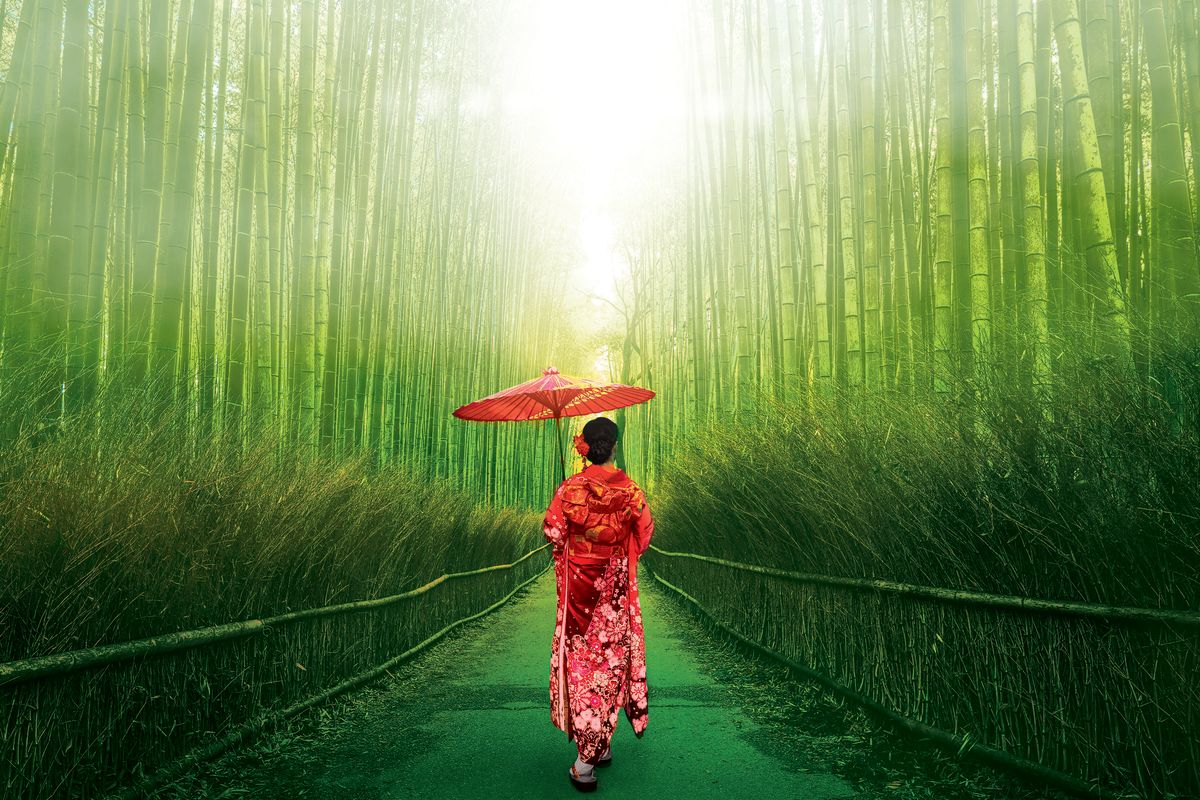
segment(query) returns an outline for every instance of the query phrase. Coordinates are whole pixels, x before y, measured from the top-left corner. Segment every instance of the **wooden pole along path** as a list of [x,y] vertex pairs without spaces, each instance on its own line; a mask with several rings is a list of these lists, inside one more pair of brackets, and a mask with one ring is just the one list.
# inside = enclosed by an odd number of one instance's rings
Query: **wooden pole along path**
[[[504,606],[519,592],[544,575],[551,568],[547,567],[514,587],[507,595],[481,611],[453,622],[406,651],[366,671],[351,677],[313,696],[301,700],[286,708],[273,711],[235,728],[217,740],[196,748],[178,760],[151,774],[135,785],[111,796],[108,800],[133,800],[177,778],[204,761],[210,760],[232,748],[245,743],[271,727],[304,711],[380,678],[390,670],[436,643],[453,630],[467,623],[481,618]],[[512,564],[486,568],[469,573],[455,573],[454,577],[513,566],[543,548],[538,548]],[[449,576],[445,576],[420,588],[425,591]]]
[[308,619],[378,609],[423,594],[450,580],[496,571],[511,569],[550,545],[546,544],[531,551],[510,564],[498,564],[469,571],[444,574],[419,587],[396,595],[286,613],[262,619],[255,619],[228,623],[137,640],[36,657],[0,664],[0,687],[10,686],[31,680],[70,673],[85,669],[151,655],[159,655],[259,634],[271,628]]
[[977,605],[1024,612],[1037,612],[1106,619],[1116,621],[1147,624],[1166,624],[1190,627],[1200,627],[1200,611],[1153,609],[1070,601],[1060,601],[976,592],[871,579],[852,578],[793,572],[691,553],[666,551],[652,544],[648,548],[660,555],[673,558],[686,558],[749,572],[771,576],[802,583],[899,594],[950,603]]
[[974,740],[968,735],[959,735],[904,716],[810,668],[783,655],[748,637],[716,617],[694,597],[651,570],[653,580],[686,601],[716,627],[736,640],[826,687],[860,706],[870,713],[915,736],[926,738],[945,751],[970,758],[1008,771],[1012,773],[1057,787],[1078,796],[1102,799],[1113,795],[1108,789],[1079,779],[1057,770]]

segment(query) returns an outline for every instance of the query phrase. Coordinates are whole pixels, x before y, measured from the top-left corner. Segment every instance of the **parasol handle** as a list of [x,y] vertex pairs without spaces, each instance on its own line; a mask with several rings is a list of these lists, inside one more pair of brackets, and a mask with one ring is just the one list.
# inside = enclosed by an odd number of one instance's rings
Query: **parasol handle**
[[565,459],[562,447],[560,417],[556,414],[554,418],[556,430],[556,448],[559,456],[560,464],[560,483],[566,478],[565,469]]

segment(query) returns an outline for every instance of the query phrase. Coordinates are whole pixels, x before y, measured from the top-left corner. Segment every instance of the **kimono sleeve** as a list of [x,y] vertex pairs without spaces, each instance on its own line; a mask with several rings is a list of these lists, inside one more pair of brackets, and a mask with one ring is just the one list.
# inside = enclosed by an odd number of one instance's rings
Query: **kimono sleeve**
[[562,497],[565,485],[565,481],[557,489],[546,512],[543,522],[543,530],[546,540],[550,543],[555,554],[562,550],[566,536],[567,527],[562,505]]
[[639,489],[635,498],[633,511],[635,522],[633,536],[637,554],[643,553],[648,547],[654,531],[654,522],[650,509],[643,492]]

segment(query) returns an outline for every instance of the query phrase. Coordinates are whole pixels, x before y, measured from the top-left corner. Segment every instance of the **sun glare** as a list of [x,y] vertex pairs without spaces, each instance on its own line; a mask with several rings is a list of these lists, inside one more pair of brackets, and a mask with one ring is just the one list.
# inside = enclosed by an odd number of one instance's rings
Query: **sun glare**
[[609,217],[586,209],[580,223],[580,242],[583,259],[576,270],[576,274],[583,284],[589,287],[591,293],[600,298],[611,300],[616,299],[615,282],[623,265],[616,251],[612,221]]
[[613,300],[623,262],[614,248],[614,221],[637,179],[666,162],[682,155],[685,91],[680,25],[685,16],[681,0],[614,0],[603,3],[587,3],[576,0],[516,0],[508,26],[512,40],[503,43],[508,62],[501,85],[497,86],[498,100],[512,134],[528,148],[564,191],[574,212],[578,254],[572,277],[583,294]]
[[511,28],[522,37],[508,48],[514,59],[506,106],[520,111],[529,134],[560,157],[569,156],[595,183],[602,183],[622,166],[651,155],[679,130],[684,111],[682,60],[677,44],[679,20],[684,18],[679,0],[640,2],[622,0],[600,3],[557,0],[526,0],[513,4],[518,23]]

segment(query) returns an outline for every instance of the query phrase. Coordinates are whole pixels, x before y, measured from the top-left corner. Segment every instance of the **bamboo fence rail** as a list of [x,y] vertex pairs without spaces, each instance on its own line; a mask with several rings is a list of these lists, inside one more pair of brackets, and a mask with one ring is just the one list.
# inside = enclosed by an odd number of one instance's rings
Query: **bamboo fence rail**
[[[182,775],[189,769],[251,739],[271,726],[335,697],[360,687],[380,677],[390,670],[438,641],[451,631],[466,623],[483,617],[507,603],[515,594],[536,580],[551,568],[549,564],[541,571],[517,585],[506,595],[480,612],[454,621],[413,647],[381,664],[281,710],[271,712],[236,728],[216,741],[196,748],[181,758],[131,787],[112,796],[111,800],[132,800]],[[502,565],[510,567],[538,551],[534,551],[510,565]],[[420,588],[432,588],[438,581]],[[487,570],[480,570],[472,573],[460,573],[460,575],[473,574]]]
[[227,623],[127,642],[118,643],[19,660],[0,664],[0,687],[142,657],[163,654],[262,633],[270,628],[314,618],[377,609],[423,594],[447,581],[512,568],[549,546],[544,545],[527,553],[512,563],[495,565],[474,570],[444,574],[415,589],[386,597],[284,613],[266,618]]
[[1017,611],[1040,612],[1097,618],[1136,623],[1158,623],[1200,628],[1200,611],[1153,609],[1069,601],[1061,601],[967,591],[872,579],[853,578],[794,572],[722,559],[693,553],[666,551],[652,544],[648,548],[666,557],[688,558],[740,570],[782,578],[801,583],[893,593],[950,603],[987,606]]
[[928,739],[951,752],[967,756],[1045,782],[1074,793],[1090,797],[1106,797],[1108,793],[1097,787],[1060,772],[980,743],[972,742],[969,737],[958,735],[903,716],[815,671],[751,639],[720,620],[691,595],[660,576],[651,572],[653,579],[688,602],[718,628],[738,641],[786,665],[790,668],[812,679],[908,732]]
[[654,579],[681,596],[727,634],[782,661],[903,728],[948,748],[1086,796],[1157,797],[1200,797],[1200,682],[1196,679],[1200,650],[1196,612],[1031,599],[890,582],[806,574],[651,547],[646,563]]
[[[435,642],[456,627],[491,611],[547,569],[534,555],[547,548],[545,544],[510,563],[442,575],[417,588],[392,596],[299,611],[0,665],[0,750],[7,754],[0,764],[0,796],[37,800],[61,797],[99,797],[122,791],[131,797],[244,740],[271,724],[360,685]],[[432,591],[452,583],[461,585],[459,592]]]

